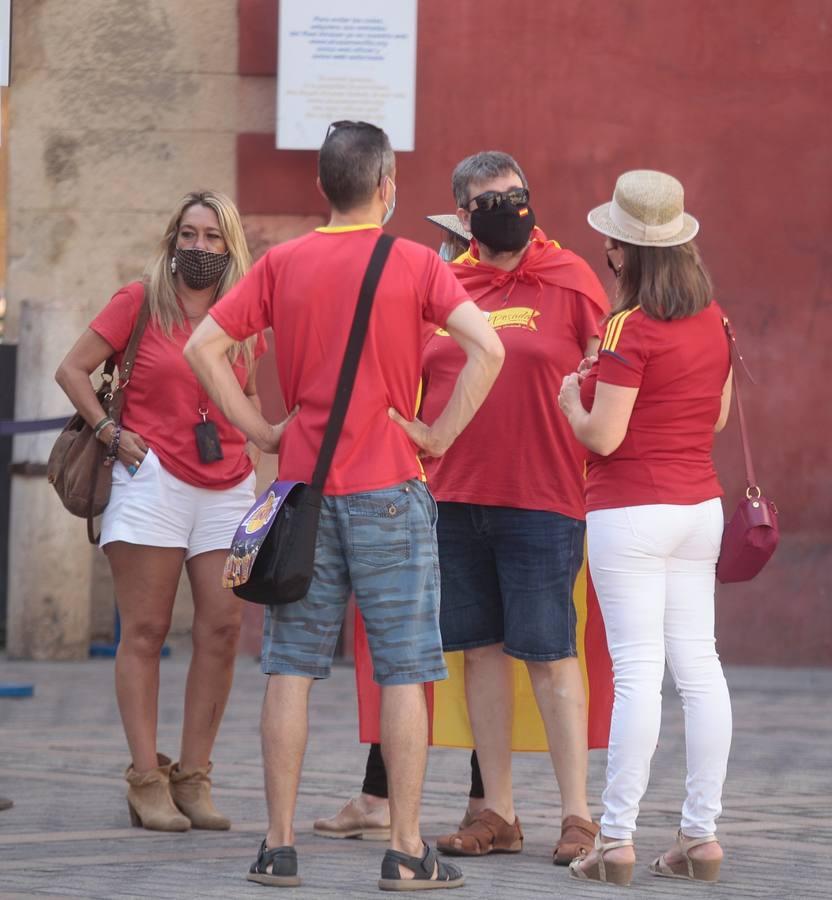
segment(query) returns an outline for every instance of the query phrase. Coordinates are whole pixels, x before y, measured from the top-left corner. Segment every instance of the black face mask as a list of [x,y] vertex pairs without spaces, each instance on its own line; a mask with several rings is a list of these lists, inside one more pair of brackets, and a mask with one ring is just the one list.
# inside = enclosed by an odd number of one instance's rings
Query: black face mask
[[517,252],[525,247],[535,224],[535,214],[530,206],[517,207],[509,203],[504,203],[489,210],[475,209],[471,215],[471,232],[478,241],[494,252]]
[[188,287],[194,290],[204,290],[217,282],[223,274],[229,262],[230,256],[229,251],[221,254],[196,248],[177,248],[171,269],[180,274]]

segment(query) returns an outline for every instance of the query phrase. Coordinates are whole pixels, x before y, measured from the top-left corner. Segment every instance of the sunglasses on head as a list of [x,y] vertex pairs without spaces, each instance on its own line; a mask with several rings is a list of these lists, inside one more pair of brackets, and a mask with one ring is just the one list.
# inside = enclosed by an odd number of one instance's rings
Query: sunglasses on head
[[[325,138],[325,142],[334,131],[341,129],[365,129],[378,135],[383,135],[383,130],[374,124],[363,121],[343,120],[339,120],[331,123],[328,127]],[[383,169],[384,161],[382,152],[381,158],[379,164],[379,172],[378,183],[380,186],[384,178]]]
[[364,129],[368,129],[374,132],[381,133],[382,129],[375,125],[364,121],[340,120],[331,123],[328,127],[325,140],[336,130],[345,128]]
[[529,201],[529,191],[525,188],[516,188],[503,192],[491,191],[487,191],[473,198],[469,203],[475,203],[477,209],[484,210],[489,210],[501,206],[505,203],[515,206],[526,206]]

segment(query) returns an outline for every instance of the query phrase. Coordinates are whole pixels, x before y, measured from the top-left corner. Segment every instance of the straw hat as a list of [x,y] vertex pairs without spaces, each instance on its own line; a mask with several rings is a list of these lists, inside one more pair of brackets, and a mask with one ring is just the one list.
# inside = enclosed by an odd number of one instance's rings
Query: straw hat
[[634,170],[622,174],[617,180],[612,201],[593,209],[588,215],[588,222],[594,229],[609,237],[634,245],[670,247],[686,243],[696,235],[700,225],[694,217],[684,212],[684,192],[681,183],[671,175],[651,170]]
[[436,215],[429,215],[425,218],[442,228],[467,241],[470,241],[472,237],[471,233],[465,230],[456,214],[440,214]]

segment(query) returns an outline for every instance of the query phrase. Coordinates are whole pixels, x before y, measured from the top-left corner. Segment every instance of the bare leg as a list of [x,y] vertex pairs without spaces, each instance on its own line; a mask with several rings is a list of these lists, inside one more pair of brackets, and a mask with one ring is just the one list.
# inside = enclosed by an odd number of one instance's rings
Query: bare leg
[[464,651],[465,665],[465,682],[468,711],[480,766],[485,794],[483,808],[489,808],[510,823],[515,819],[512,792],[511,757],[511,725],[513,713],[513,683],[510,658],[502,652],[502,643]]
[[586,794],[588,759],[587,730],[587,705],[582,675],[577,657],[572,657],[559,660],[542,662],[526,662],[537,702],[545,728],[555,775],[561,794],[562,818],[575,815],[587,820],[591,819]]
[[157,727],[160,653],[169,630],[174,599],[185,551],[178,548],[162,548],[137,545],[119,541],[106,545],[105,549],[112,571],[121,625],[121,638],[116,655],[115,670],[116,695],[134,769],[139,774],[157,767]]
[[[391,848],[413,856],[422,856],[422,843],[419,824],[421,797],[427,758],[428,725],[426,700],[422,683],[382,687],[381,712],[381,745],[387,771],[391,824]],[[402,870],[403,878],[410,870]]]
[[232,684],[236,651],[239,636],[243,601],[221,586],[222,569],[227,555],[226,551],[212,551],[195,556],[186,563],[194,600],[194,615],[192,632],[193,648],[186,689],[180,767],[184,772],[207,766]]
[[269,826],[266,839],[268,848],[294,845],[293,823],[303,758],[305,752],[308,732],[308,700],[312,679],[293,675],[270,675],[268,682],[261,716],[261,736]]

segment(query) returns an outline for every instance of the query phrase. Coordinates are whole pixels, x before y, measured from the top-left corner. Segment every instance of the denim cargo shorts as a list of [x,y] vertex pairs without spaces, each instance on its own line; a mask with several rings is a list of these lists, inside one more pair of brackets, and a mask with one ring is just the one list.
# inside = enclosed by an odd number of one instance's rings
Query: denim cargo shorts
[[423,482],[413,479],[389,488],[341,496],[323,496],[312,584],[306,598],[294,603],[266,608],[262,655],[263,673],[328,678],[349,595],[353,592],[365,623],[377,683],[383,686],[428,682],[447,678],[439,626],[440,581],[436,535],[437,505]]

